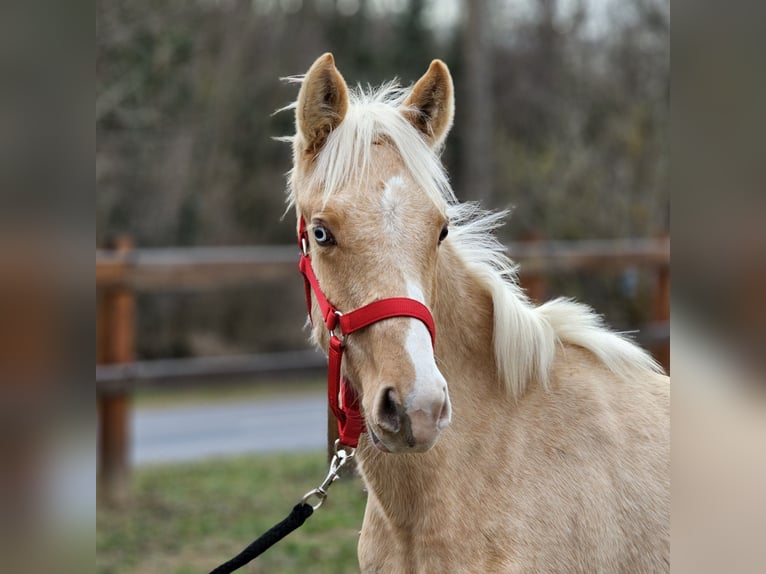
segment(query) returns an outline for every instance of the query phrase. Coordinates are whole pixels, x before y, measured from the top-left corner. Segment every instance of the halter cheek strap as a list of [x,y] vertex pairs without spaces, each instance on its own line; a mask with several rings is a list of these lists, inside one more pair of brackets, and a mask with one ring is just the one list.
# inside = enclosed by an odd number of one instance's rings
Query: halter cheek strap
[[432,346],[435,342],[435,327],[433,318],[428,308],[418,301],[410,298],[396,297],[378,300],[346,313],[342,313],[333,306],[324,294],[314,272],[308,250],[309,241],[304,218],[300,217],[298,241],[301,251],[299,269],[304,278],[306,301],[310,320],[312,316],[312,291],[315,298],[330,336],[328,355],[328,399],[330,407],[338,422],[340,442],[349,447],[356,448],[360,434],[366,431],[364,419],[360,409],[359,397],[348,381],[341,376],[341,366],[346,336],[369,326],[377,322],[396,317],[408,317],[420,320],[427,328],[431,337]]

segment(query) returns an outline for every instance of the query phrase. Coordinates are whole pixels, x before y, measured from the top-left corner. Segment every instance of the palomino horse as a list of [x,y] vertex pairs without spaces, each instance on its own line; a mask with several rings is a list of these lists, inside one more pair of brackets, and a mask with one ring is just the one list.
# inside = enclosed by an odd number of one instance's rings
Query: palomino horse
[[[539,573],[649,573],[669,571],[669,380],[643,350],[606,328],[588,307],[562,298],[534,307],[516,283],[514,268],[491,233],[503,217],[456,201],[438,156],[453,120],[453,85],[447,66],[437,59],[410,91],[389,84],[373,92],[349,90],[329,53],[317,59],[303,79],[295,109],[294,165],[289,177],[289,193],[308,241],[306,248],[323,293],[340,312],[391,297],[414,299],[429,309],[435,324],[435,346],[423,321],[403,316],[379,321],[346,337],[343,375],[359,396],[367,432],[358,442],[359,469],[369,493],[358,549],[361,572],[392,573],[512,572]],[[313,308],[313,340],[326,351],[331,340],[315,297]]]

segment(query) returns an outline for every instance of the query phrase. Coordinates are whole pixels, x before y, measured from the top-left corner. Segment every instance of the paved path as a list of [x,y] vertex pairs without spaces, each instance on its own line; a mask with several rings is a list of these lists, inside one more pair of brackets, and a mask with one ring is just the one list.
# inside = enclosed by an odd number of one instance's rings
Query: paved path
[[143,464],[184,461],[257,452],[282,451],[301,451],[323,449],[326,444],[326,399],[322,394],[292,397],[242,401],[233,403],[205,405],[188,405],[172,407],[145,407],[134,410],[132,422],[133,437],[131,458],[134,464]]

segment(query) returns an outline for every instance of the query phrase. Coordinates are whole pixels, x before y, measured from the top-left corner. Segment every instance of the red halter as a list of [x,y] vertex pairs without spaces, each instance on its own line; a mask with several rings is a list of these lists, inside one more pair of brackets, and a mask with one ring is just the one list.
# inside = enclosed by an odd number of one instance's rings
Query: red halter
[[[304,219],[301,217],[298,237],[301,253],[299,268],[304,277],[306,301],[310,320],[311,318],[311,295],[312,289],[330,336],[328,356],[328,398],[330,407],[337,418],[341,445],[357,448],[359,435],[366,431],[364,418],[360,411],[359,399],[355,391],[345,378],[341,378],[341,365],[345,342],[345,336],[380,321],[395,317],[410,317],[423,321],[431,336],[432,346],[435,342],[435,328],[433,318],[428,308],[414,299],[399,297],[388,298],[375,301],[347,313],[341,313],[330,303],[322,291],[314,272],[308,250],[309,241]],[[340,330],[341,337],[336,336],[336,329]]]

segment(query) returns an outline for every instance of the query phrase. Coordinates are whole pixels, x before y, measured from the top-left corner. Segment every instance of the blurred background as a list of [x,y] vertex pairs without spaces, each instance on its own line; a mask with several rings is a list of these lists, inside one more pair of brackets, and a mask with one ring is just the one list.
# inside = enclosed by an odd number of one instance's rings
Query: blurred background
[[[300,495],[324,477],[326,428],[321,357],[308,346],[292,214],[285,216],[285,173],[291,166],[291,147],[272,138],[294,133],[292,113],[272,113],[295,99],[298,90],[279,78],[305,72],[317,56],[330,50],[348,84],[376,85],[396,77],[406,86],[421,77],[434,57],[448,63],[456,86],[456,118],[443,157],[458,198],[513,212],[500,235],[522,267],[522,283],[535,300],[571,295],[595,307],[617,329],[631,331],[669,369],[670,8],[667,0],[140,0],[125,2],[101,0],[96,3],[96,109],[97,385],[99,400],[99,499],[96,566],[99,572],[205,572],[281,518]],[[252,572],[356,572],[355,546],[364,500],[359,484],[337,486],[329,504],[296,537],[273,550]]]
[[[442,58],[450,67],[457,88],[456,119],[443,157],[458,197],[494,208],[514,207],[512,218],[501,232],[504,239],[594,239],[661,236],[669,230],[669,7],[667,1],[525,0],[467,2],[412,0],[153,1],[98,2],[97,96],[96,115],[97,246],[106,247],[115,236],[128,235],[138,247],[291,244],[295,240],[293,220],[285,217],[285,173],[291,166],[290,147],[271,138],[294,133],[292,113],[271,114],[297,97],[297,89],[278,80],[282,76],[304,73],[318,55],[330,50],[349,84],[376,85],[397,76],[405,86],[420,78],[433,58]],[[140,297],[137,353],[144,358],[294,348],[305,339],[294,327],[301,314],[277,319],[284,307],[299,309],[300,281],[281,281],[276,285],[250,285],[234,292]],[[612,309],[606,299],[636,292],[636,275],[629,270],[615,282],[596,277],[577,293],[604,311],[619,328],[634,328],[642,322],[642,310],[623,300]]]

